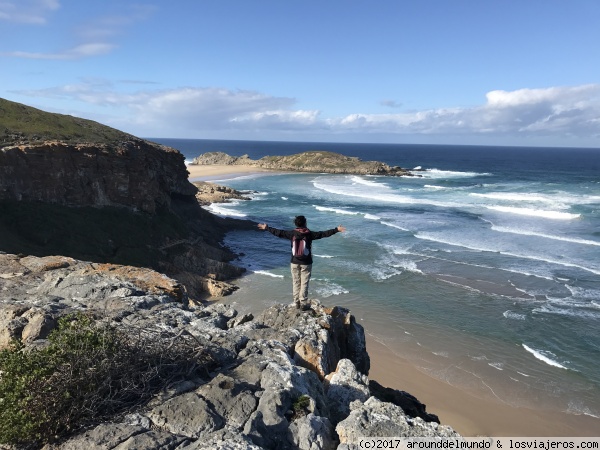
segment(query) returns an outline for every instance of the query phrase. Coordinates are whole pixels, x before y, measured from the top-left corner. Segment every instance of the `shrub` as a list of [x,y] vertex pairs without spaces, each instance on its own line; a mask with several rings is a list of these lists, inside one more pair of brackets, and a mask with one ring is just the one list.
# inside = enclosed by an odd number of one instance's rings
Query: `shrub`
[[310,397],[307,395],[301,395],[292,403],[292,410],[293,414],[292,416],[292,420],[305,416],[308,412],[308,408],[310,405]]
[[212,361],[194,341],[181,335],[169,339],[146,332],[126,333],[106,325],[99,325],[89,316],[79,314],[61,317],[58,328],[49,336],[48,346],[40,349],[28,349],[16,342],[11,348],[0,351],[0,443],[24,446],[35,446],[55,441],[81,427],[93,424],[140,406],[155,393],[176,379],[204,374]]

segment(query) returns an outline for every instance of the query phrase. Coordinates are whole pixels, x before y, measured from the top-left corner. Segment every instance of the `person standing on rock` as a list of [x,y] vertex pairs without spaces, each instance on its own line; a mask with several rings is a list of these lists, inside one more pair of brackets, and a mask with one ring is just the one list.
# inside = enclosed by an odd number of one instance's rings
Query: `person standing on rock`
[[276,228],[270,227],[265,223],[258,224],[258,229],[268,231],[277,237],[290,240],[292,249],[291,264],[291,269],[293,288],[293,297],[296,307],[305,310],[309,309],[308,296],[308,288],[312,270],[312,241],[315,240],[325,238],[346,230],[342,225],[337,226],[336,228],[324,231],[310,231],[307,227],[307,222],[305,216],[300,216],[295,217],[294,223],[296,227],[294,230],[281,230]]

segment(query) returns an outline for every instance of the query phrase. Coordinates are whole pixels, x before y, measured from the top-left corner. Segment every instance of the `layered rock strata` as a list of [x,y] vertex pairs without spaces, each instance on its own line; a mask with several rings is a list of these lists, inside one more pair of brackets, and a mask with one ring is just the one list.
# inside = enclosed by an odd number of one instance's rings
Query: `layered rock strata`
[[139,139],[133,138],[127,141],[110,144],[74,144],[58,141],[6,146],[0,149],[0,200],[32,201],[71,206],[118,206],[153,214],[161,207],[169,208],[173,196],[194,196],[196,189],[189,183],[183,155],[176,150]]
[[151,270],[112,265],[100,265],[57,256],[42,258],[0,254],[0,346],[6,346],[8,339],[18,339],[30,346],[41,345],[63,314],[83,310],[125,331],[154,330],[166,339],[189,332],[215,362],[214,370],[202,378],[186,379],[167,387],[137,411],[79,432],[63,442],[45,449],[182,449],[356,449],[360,436],[458,436],[450,427],[439,425],[418,400],[400,391],[388,392],[384,400],[369,386],[368,373],[370,363],[365,344],[364,331],[347,309],[336,307],[328,308],[313,300],[310,311],[301,311],[292,306],[274,305],[255,318],[249,314],[242,315],[225,304],[196,307],[185,306],[188,298],[178,282]]

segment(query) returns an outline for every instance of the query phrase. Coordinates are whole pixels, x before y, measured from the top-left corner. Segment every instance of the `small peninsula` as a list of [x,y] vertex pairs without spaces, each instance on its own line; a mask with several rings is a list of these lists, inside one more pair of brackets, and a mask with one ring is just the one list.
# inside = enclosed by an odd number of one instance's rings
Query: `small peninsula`
[[292,155],[282,156],[266,156],[257,160],[253,160],[246,155],[239,157],[231,156],[222,152],[209,152],[202,154],[193,160],[189,165],[227,165],[248,166],[271,170],[301,172],[343,174],[401,176],[416,176],[409,171],[398,166],[391,166],[385,163],[377,161],[363,161],[359,158],[346,156],[338,153],[325,151],[310,151]]

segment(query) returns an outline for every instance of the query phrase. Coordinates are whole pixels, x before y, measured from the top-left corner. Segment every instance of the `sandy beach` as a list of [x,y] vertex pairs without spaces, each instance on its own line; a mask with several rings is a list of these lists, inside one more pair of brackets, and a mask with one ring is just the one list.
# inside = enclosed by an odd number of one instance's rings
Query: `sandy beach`
[[384,386],[406,391],[413,395],[427,405],[427,411],[438,415],[442,424],[449,425],[464,436],[522,437],[527,436],[597,436],[600,428],[600,420],[589,416],[540,411],[524,408],[516,408],[497,401],[486,400],[475,396],[466,391],[431,377],[421,372],[408,361],[397,356],[389,348],[367,336],[367,347],[371,360],[371,369],[369,378],[377,381]]
[[[469,392],[434,378],[422,372],[413,364],[397,355],[384,345],[370,337],[367,329],[367,346],[371,361],[371,369],[369,378],[377,381],[384,386],[409,392],[427,405],[427,410],[439,416],[442,424],[450,425],[464,436],[492,436],[496,437],[543,436],[596,436],[600,427],[600,420],[589,416],[514,407],[501,402],[478,397]],[[210,166],[188,166],[190,181],[224,180],[254,173],[277,172],[250,166],[212,165]]]
[[191,181],[211,181],[221,179],[234,178],[238,176],[247,175],[255,173],[275,172],[271,170],[252,166],[230,165],[188,165],[189,179]]

